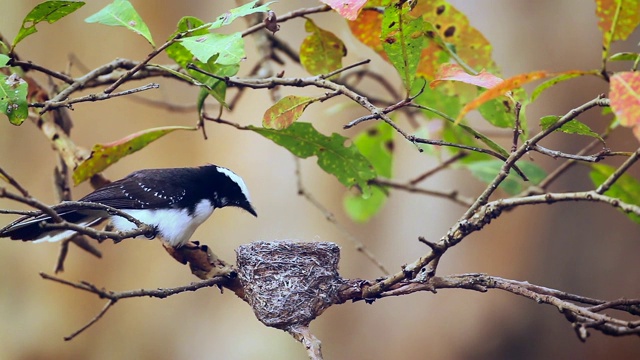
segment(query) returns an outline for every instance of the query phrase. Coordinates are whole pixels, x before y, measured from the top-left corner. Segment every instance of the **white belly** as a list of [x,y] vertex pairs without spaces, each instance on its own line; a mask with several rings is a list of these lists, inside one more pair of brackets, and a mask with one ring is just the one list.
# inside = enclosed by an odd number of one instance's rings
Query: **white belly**
[[[191,237],[199,225],[201,225],[212,213],[214,208],[209,200],[202,200],[196,207],[194,212],[191,216],[186,209],[148,210],[131,210],[123,209],[123,211],[134,217],[144,223],[157,228],[158,234],[165,242],[174,247],[178,247],[184,245]],[[111,219],[112,223],[117,230],[124,231],[135,229],[135,225],[122,217],[114,216]]]

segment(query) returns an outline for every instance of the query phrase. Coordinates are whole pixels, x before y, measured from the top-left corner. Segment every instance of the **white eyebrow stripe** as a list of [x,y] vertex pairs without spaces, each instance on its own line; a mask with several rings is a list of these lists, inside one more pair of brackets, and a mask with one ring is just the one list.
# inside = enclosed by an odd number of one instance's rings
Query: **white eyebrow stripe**
[[250,197],[249,194],[248,189],[242,178],[236,174],[232,171],[226,168],[218,166],[217,168],[218,172],[225,174],[228,177],[237,184],[248,201],[250,201]]

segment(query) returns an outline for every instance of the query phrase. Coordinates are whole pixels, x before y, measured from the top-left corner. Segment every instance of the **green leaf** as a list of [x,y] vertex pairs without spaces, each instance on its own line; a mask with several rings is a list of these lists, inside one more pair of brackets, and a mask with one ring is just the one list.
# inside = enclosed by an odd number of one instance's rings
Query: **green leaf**
[[312,20],[307,19],[305,26],[305,31],[312,33],[304,39],[300,48],[300,61],[303,66],[310,74],[315,75],[326,74],[342,67],[342,59],[346,54],[346,49],[344,44],[337,36],[330,32],[319,28]]
[[[446,85],[432,89],[429,87],[425,87],[423,92],[414,101],[423,106],[423,111],[427,117],[437,117],[449,121],[452,125],[455,121],[454,117],[458,114],[462,106],[459,96],[452,96],[445,93],[446,89]],[[509,153],[501,146],[483,134],[464,124],[460,124],[456,126],[445,126],[443,132],[443,136],[447,141],[466,144],[464,145],[477,146],[475,139],[479,140],[495,151],[508,158]],[[464,138],[466,142],[463,142],[459,129],[468,134]],[[481,157],[486,158],[485,156],[472,154],[472,158],[467,158],[466,161],[470,161],[470,159]]]
[[508,100],[505,98],[504,100],[496,99],[491,100],[479,106],[478,110],[485,120],[497,127],[504,128],[513,128],[515,123],[515,115],[512,110],[513,108]]
[[640,55],[640,54],[636,53],[628,52],[622,52],[611,55],[609,59],[611,61],[636,61]]
[[28,116],[28,107],[27,98],[28,86],[27,82],[14,73],[13,75],[7,76],[0,73],[0,112],[7,116],[11,124],[16,125],[21,125]]
[[[523,161],[519,161],[517,165],[529,179],[528,183],[524,181],[512,171],[509,174],[505,180],[500,184],[499,188],[503,189],[507,194],[512,195],[518,194],[524,190],[526,186],[539,184],[546,176],[546,172],[537,165],[531,162]],[[480,161],[469,163],[462,163],[465,167],[469,169],[474,177],[486,183],[491,183],[499,172],[504,164],[501,160],[493,160]]]
[[10,60],[10,57],[6,55],[2,54],[0,54],[0,67],[5,67]]
[[343,203],[347,215],[354,221],[363,223],[368,221],[382,209],[387,199],[387,195],[381,187],[374,186],[371,190],[371,196],[365,198],[359,195],[355,195],[350,193],[345,196]]
[[85,2],[79,1],[46,1],[35,6],[27,15],[23,20],[21,28],[12,43],[12,49],[21,41],[28,36],[37,32],[36,25],[42,21],[46,21],[49,23],[53,23],[77,10],[85,4]]
[[468,126],[463,124],[457,125],[466,132],[471,135],[476,139],[479,140],[488,146],[489,148],[505,157],[509,157],[509,152],[501,146],[483,134]]
[[259,6],[255,6],[259,0],[255,0],[236,8],[232,9],[225,13],[219,16],[211,25],[208,29],[216,29],[229,24],[238,18],[241,17],[256,13],[270,11],[268,6],[275,2],[268,2]]
[[[604,193],[607,195],[620,200],[626,203],[640,206],[640,182],[629,174],[624,174]],[[592,181],[596,187],[600,186],[616,169],[610,166],[602,164],[592,164],[591,166],[592,170],[589,175]],[[627,214],[627,216],[633,221],[640,224],[640,216],[632,213]]]
[[382,21],[382,29],[380,37],[382,41],[383,48],[389,59],[400,75],[407,91],[411,89],[416,76],[417,69],[421,59],[421,53],[427,44],[427,38],[424,34],[425,22],[421,17],[413,18],[408,13],[410,10],[409,2],[404,2],[400,8],[396,6],[389,6],[385,8]]
[[359,152],[355,145],[345,146],[347,138],[335,133],[328,137],[318,132],[310,123],[302,122],[297,122],[283,130],[277,130],[261,128],[250,126],[249,129],[282,146],[298,157],[303,158],[318,156],[318,165],[326,172],[333,175],[343,184],[348,187],[357,185],[363,190],[363,196],[368,197],[371,193],[368,181],[376,177],[376,173],[369,161]]
[[263,115],[263,127],[278,130],[285,129],[295,122],[303,113],[307,106],[311,104],[316,99],[309,97],[305,97],[290,95],[280,99],[277,103],[270,107]]
[[178,41],[199,60],[205,63],[209,61],[214,55],[218,55],[215,63],[223,65],[235,65],[245,58],[244,43],[240,32],[229,35],[210,33],[182,38]]
[[[393,138],[394,132],[391,126],[383,122],[379,122],[377,125],[362,133],[356,136],[353,141],[360,152],[372,165],[379,176],[388,178],[392,178],[393,148]],[[347,215],[353,220],[359,222],[365,222],[378,213],[383,207],[386,202],[387,194],[382,187],[373,186],[371,196],[367,198],[349,192],[344,199],[344,205]]]
[[[558,131],[569,134],[575,134],[588,136],[593,137],[598,139],[604,143],[604,141],[599,134],[591,130],[589,126],[575,119],[563,124],[559,129],[555,130]],[[544,130],[548,129],[558,121],[560,117],[551,115],[549,116],[545,116],[540,119],[540,127]]]
[[[206,64],[194,58],[190,51],[183,46],[182,43],[175,42],[165,50],[168,56],[178,64],[194,79],[201,84],[202,87],[221,104],[225,105],[225,99],[227,86],[224,82],[196,71],[187,69],[187,65],[191,63],[208,72],[221,76],[232,76],[236,75],[239,69],[239,64],[227,65],[216,64],[217,59],[214,55]],[[205,22],[195,17],[188,16],[181,19],[178,24],[176,31],[170,38],[174,37],[178,34],[189,30],[201,27]],[[194,35],[205,35],[209,33],[207,29],[203,28],[192,33]],[[204,103],[204,99],[202,99],[202,106]]]
[[98,23],[110,26],[122,26],[142,36],[154,47],[155,47],[151,34],[147,26],[128,0],[115,0],[98,12],[85,19],[85,22],[90,23]]
[[536,98],[544,91],[550,87],[562,82],[575,78],[586,75],[592,75],[598,73],[593,71],[583,71],[577,70],[575,71],[570,71],[562,73],[562,74],[544,82],[535,88],[531,95],[531,102],[535,101]]
[[122,158],[138,151],[167,134],[177,130],[186,130],[193,131],[198,129],[194,127],[176,126],[168,126],[144,130],[130,135],[109,144],[98,144],[94,145],[91,155],[85,160],[77,166],[73,173],[73,180],[76,185],[88,179],[92,176],[102,171]]
[[379,176],[390,178],[392,177],[392,168],[393,150],[394,146],[393,141],[394,130],[390,125],[384,122],[379,122],[377,125],[360,134],[353,138],[354,143],[360,152],[373,166]]

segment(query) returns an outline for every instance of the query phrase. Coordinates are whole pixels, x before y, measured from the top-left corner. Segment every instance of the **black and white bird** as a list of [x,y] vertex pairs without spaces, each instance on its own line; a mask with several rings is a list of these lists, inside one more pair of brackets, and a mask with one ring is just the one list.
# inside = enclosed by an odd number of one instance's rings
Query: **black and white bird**
[[[250,202],[248,190],[242,178],[227,168],[214,165],[207,165],[199,167],[154,169],[139,170],[120,180],[112,182],[80,199],[80,201],[103,204],[123,211],[140,221],[155,228],[157,235],[172,247],[179,247],[187,243],[197,228],[218,208],[229,206],[238,207],[257,217],[257,213]],[[0,230],[0,237],[9,237],[15,240],[40,242],[47,241],[58,241],[72,236],[75,232],[71,230],[49,229],[43,228],[40,224],[54,222],[50,216],[45,214],[34,217],[26,216],[18,219]],[[66,221],[90,227],[109,218],[114,228],[120,232],[135,229],[135,224],[120,216],[110,214],[103,210],[65,207],[57,212]]]

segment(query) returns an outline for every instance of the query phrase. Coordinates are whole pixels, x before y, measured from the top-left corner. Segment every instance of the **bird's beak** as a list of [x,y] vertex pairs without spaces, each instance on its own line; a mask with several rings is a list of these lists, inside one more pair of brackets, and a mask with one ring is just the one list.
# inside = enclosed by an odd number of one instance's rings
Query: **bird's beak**
[[257,213],[254,208],[253,208],[251,204],[246,204],[246,206],[243,206],[244,209],[255,217],[258,217]]
[[248,211],[249,212],[255,217],[258,217],[257,212],[252,208],[254,207],[250,207]]

